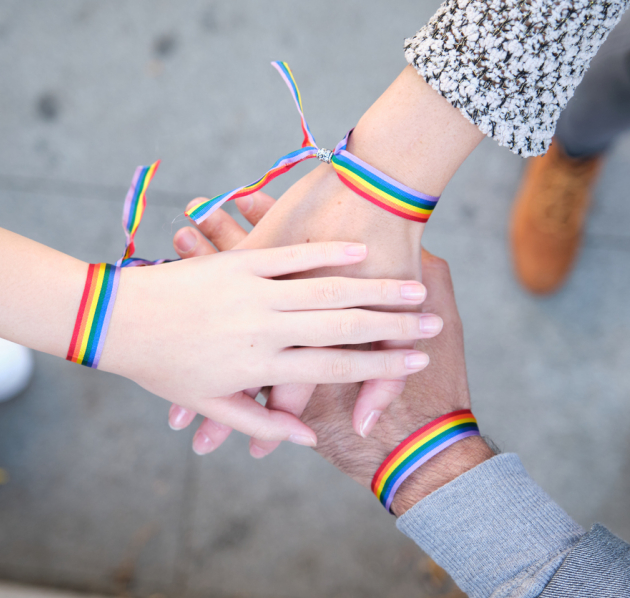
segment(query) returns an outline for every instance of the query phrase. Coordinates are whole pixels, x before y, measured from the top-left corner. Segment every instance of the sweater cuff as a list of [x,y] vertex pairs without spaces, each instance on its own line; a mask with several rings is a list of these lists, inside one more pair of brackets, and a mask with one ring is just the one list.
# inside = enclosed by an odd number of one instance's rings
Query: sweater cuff
[[474,0],[446,0],[428,24],[405,42],[405,56],[423,78],[484,133],[519,155],[530,156],[544,153],[548,148],[560,114],[573,94],[595,54],[626,9],[627,0]]
[[570,551],[579,541],[584,532],[527,474],[517,455],[503,454],[484,462],[423,499],[397,520],[397,527],[420,546],[435,562],[446,570],[462,590],[472,598],[493,597],[534,598],[540,594]]

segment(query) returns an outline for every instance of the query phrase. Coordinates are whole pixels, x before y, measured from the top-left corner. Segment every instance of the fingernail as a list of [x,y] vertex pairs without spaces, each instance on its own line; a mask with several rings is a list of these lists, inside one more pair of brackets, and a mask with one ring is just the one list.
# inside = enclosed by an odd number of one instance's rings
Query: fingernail
[[293,443],[304,446],[312,447],[316,447],[316,441],[313,437],[304,435],[294,435],[289,436],[288,440]]
[[181,252],[186,253],[190,252],[195,247],[197,243],[197,239],[195,234],[188,228],[182,228],[178,233],[175,238],[175,242],[177,247]]
[[419,370],[427,366],[429,362],[429,356],[423,353],[414,353],[408,354],[405,358],[405,365],[408,369],[413,370]]
[[186,427],[188,411],[177,405],[173,405],[170,410],[168,423],[172,430],[180,430]]
[[360,434],[363,438],[367,438],[369,434],[378,420],[382,412],[377,410],[373,410],[363,419],[360,425]]
[[237,206],[240,212],[244,214],[250,211],[253,206],[254,201],[252,196],[250,195],[243,197],[236,199]]
[[420,331],[425,334],[437,334],[441,331],[443,326],[443,322],[441,318],[437,316],[431,315],[421,315],[419,325],[420,323]]
[[361,256],[366,254],[367,250],[367,246],[364,244],[349,244],[344,247],[344,251],[347,255],[354,256]]
[[253,445],[250,445],[250,454],[253,458],[260,459],[266,456],[268,453],[266,450],[259,446],[255,444],[251,444]]
[[194,436],[193,441],[193,450],[196,454],[200,455],[204,455],[210,453],[214,449],[214,445],[210,438],[203,432],[197,431]]
[[425,298],[426,294],[426,288],[422,285],[418,283],[413,284],[405,284],[401,286],[401,297],[405,299],[412,300],[421,300]]

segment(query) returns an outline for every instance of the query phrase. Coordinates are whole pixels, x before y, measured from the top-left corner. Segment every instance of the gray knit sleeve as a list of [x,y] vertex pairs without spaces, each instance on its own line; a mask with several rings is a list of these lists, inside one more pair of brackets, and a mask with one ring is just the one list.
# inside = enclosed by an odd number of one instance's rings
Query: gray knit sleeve
[[583,535],[585,531],[569,517],[527,474],[517,455],[508,453],[493,457],[440,488],[419,502],[397,520],[397,527],[420,546],[434,561],[448,572],[460,588],[471,598],[537,598]]
[[544,153],[549,146],[558,118],[583,76],[592,58],[621,17],[630,0],[446,0],[427,24],[414,37],[405,40],[405,56],[423,78],[484,133],[521,156],[530,156]]

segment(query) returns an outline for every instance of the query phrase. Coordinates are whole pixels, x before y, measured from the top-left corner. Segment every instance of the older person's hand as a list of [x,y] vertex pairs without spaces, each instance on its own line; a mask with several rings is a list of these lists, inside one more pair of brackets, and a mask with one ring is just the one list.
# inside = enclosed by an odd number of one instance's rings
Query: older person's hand
[[[440,315],[444,322],[444,330],[436,338],[416,343],[416,347],[431,355],[431,365],[422,374],[409,376],[401,398],[393,402],[382,415],[369,438],[361,438],[353,432],[351,424],[352,409],[359,385],[319,385],[300,419],[317,432],[319,441],[316,450],[331,463],[365,487],[369,488],[374,474],[383,461],[398,444],[419,428],[444,414],[471,406],[464,352],[463,330],[456,304],[448,264],[423,249],[422,254],[423,279],[428,293],[424,307]],[[392,504],[392,511],[399,516],[420,500],[438,488],[494,455],[482,437],[470,437],[456,443],[434,457],[415,472],[401,485]]]

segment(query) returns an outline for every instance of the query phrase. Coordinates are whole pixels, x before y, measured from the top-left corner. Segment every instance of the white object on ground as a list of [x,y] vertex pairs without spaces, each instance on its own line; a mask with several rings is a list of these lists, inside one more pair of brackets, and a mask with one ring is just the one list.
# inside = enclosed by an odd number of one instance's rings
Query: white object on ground
[[97,596],[91,595],[68,593],[57,590],[48,589],[5,583],[0,582],[0,598],[98,598]]
[[8,400],[22,392],[27,386],[32,376],[34,364],[33,356],[31,350],[1,338],[0,339],[0,402]]

